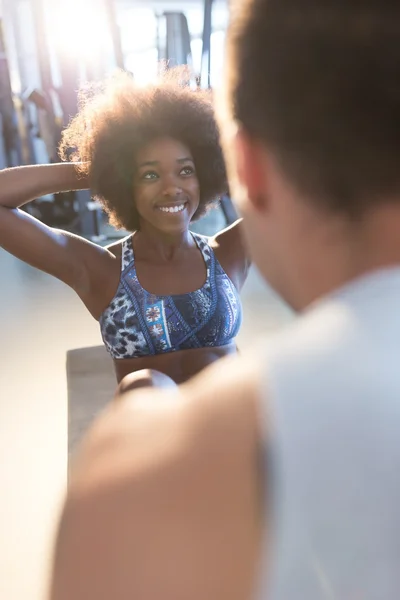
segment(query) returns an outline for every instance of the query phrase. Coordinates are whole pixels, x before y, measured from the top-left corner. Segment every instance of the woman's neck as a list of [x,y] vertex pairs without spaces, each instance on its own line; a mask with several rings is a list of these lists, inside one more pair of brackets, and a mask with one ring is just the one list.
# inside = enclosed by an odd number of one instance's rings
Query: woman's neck
[[188,229],[182,232],[172,233],[163,232],[148,225],[146,225],[134,234],[135,246],[135,255],[144,259],[148,260],[152,258],[159,261],[165,262],[169,262],[177,259],[182,253],[186,252],[196,246],[192,235]]

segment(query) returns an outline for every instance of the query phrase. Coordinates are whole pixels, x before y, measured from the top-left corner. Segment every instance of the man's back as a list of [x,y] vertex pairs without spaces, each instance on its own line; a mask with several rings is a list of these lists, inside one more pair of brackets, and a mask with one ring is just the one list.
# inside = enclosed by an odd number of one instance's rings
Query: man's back
[[[75,598],[81,600],[140,597],[144,600],[172,599],[249,600],[256,579],[262,600],[314,600],[331,599],[394,600],[400,593],[400,534],[398,510],[400,503],[400,446],[397,439],[400,423],[400,371],[397,367],[400,320],[397,307],[400,294],[400,269],[391,269],[359,280],[317,305],[272,341],[264,356],[228,360],[223,368],[216,366],[181,390],[181,394],[137,394],[101,420],[87,439],[74,472],[59,539],[52,599]],[[261,536],[266,556],[261,568],[258,559]],[[268,491],[260,495],[260,484]]]
[[275,559],[278,573],[274,579],[272,600],[315,600],[321,598],[392,599],[400,595],[400,482],[398,475],[400,468],[400,369],[399,365],[400,317],[398,306],[400,295],[400,268],[384,270],[356,281],[312,309],[273,344],[265,360],[268,397],[273,417],[274,429],[272,448],[274,459],[274,492],[279,550]]

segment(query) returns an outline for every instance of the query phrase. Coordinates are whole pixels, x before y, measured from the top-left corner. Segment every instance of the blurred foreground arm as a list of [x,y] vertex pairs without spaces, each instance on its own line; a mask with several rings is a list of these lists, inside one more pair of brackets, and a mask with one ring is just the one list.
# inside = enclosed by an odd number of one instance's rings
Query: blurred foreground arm
[[257,412],[257,378],[254,366],[234,358],[214,365],[178,392],[142,390],[134,392],[121,403],[110,408],[96,424],[84,442],[72,473],[68,498],[63,513],[56,549],[51,600],[247,600],[251,598],[260,536]]

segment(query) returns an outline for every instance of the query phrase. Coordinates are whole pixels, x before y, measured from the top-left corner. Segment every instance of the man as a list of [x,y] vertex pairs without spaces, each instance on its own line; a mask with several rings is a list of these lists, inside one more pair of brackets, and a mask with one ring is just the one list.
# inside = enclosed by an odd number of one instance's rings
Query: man
[[121,392],[126,399],[107,412],[91,430],[78,456],[62,520],[56,553],[52,600],[126,600],[247,600],[259,595],[274,600],[318,600],[322,598],[392,600],[400,595],[400,481],[400,366],[400,168],[400,4],[386,0],[239,0],[234,7],[228,38],[227,68],[221,124],[233,188],[247,231],[247,239],[255,261],[264,276],[293,307],[302,313],[297,322],[254,356],[220,363],[178,390]]

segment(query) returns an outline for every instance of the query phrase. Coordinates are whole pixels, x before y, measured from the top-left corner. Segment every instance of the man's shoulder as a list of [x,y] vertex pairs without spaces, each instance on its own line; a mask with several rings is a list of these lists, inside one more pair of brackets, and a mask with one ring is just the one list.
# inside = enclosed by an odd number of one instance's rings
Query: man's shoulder
[[236,454],[236,448],[247,446],[252,448],[256,442],[257,421],[261,396],[263,359],[260,355],[222,359],[185,384],[175,390],[137,390],[116,406],[112,406],[95,423],[77,454],[76,467],[72,469],[71,486],[97,489],[100,480],[134,479],[157,462],[164,467],[179,469],[190,455],[206,458],[212,445],[227,446]]
[[312,307],[282,331],[267,342],[264,355],[264,374],[270,401],[290,397],[308,396],[320,399],[341,394],[347,396],[350,390],[359,394],[385,389],[389,382],[400,390],[399,371],[394,359],[397,355],[400,336],[400,322],[397,316],[397,301],[374,281],[367,280],[325,299]]
[[[259,487],[258,382],[258,369],[254,363],[245,359],[226,359],[218,362],[178,391],[137,391],[119,405],[111,408],[100,418],[87,437],[76,459],[70,482],[70,490],[60,530],[56,568],[55,589],[63,591],[56,598],[90,598],[93,590],[78,586],[95,584],[109,597],[118,597],[117,587],[129,589],[132,596],[152,599],[188,597],[192,599],[246,597],[252,566],[250,559],[258,538],[259,516],[257,512]],[[233,572],[240,574],[240,581],[231,585],[228,578],[221,578],[221,573]],[[185,577],[169,577],[177,565]],[[84,582],[75,575],[83,569],[87,575]],[[235,596],[237,585],[247,590]]]
[[280,357],[285,357],[288,361],[292,358],[310,360],[318,356],[328,356],[340,350],[345,345],[355,341],[360,334],[362,323],[358,316],[356,308],[338,298],[329,298],[310,307],[282,330],[269,338],[265,343],[264,362]]

